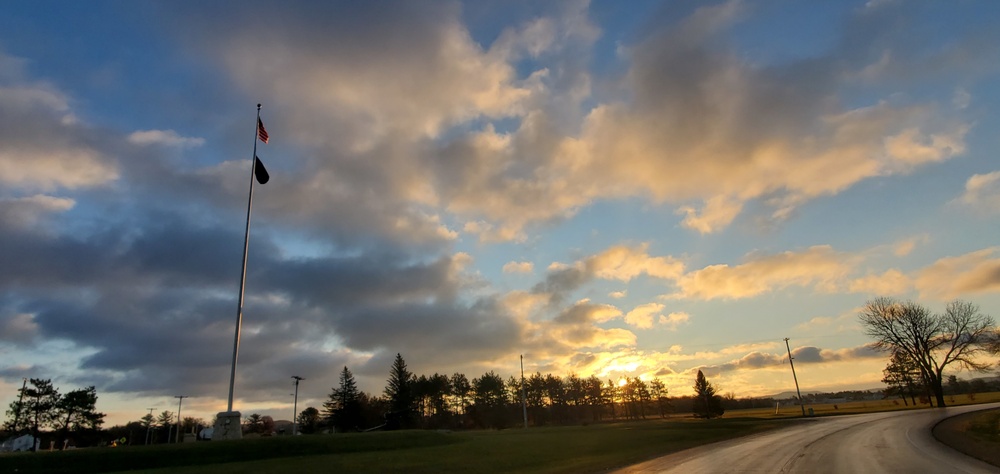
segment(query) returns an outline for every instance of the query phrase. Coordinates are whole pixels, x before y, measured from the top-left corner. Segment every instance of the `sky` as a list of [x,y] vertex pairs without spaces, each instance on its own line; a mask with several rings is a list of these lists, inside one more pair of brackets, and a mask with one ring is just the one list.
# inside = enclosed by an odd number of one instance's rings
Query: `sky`
[[783,339],[792,350],[802,391],[878,388],[888,356],[873,351],[856,318],[859,308],[878,295],[916,301],[939,313],[953,299],[972,301],[986,314],[1000,317],[1000,133],[1000,3],[989,1],[669,1],[77,2],[16,0],[5,4],[0,24],[0,403],[13,401],[24,377],[47,378],[63,391],[94,385],[109,426],[178,407],[175,396],[185,395],[182,414],[210,419],[226,410],[258,102],[270,140],[255,146],[272,179],[255,187],[234,410],[290,419],[293,407],[293,375],[301,376],[297,407],[321,406],[347,365],[363,390],[380,395],[397,352],[415,374],[518,375],[520,354],[527,374],[660,378],[674,395],[690,394],[698,369],[723,393],[761,397],[795,389]]

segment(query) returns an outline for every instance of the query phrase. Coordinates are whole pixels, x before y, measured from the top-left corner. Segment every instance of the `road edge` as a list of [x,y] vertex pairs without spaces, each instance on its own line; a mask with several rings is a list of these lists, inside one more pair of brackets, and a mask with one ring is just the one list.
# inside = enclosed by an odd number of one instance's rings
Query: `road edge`
[[972,411],[945,418],[937,422],[932,428],[931,432],[933,437],[940,443],[966,455],[996,467],[1000,467],[1000,454],[992,443],[985,442],[966,433],[963,428],[968,419],[983,412],[994,411],[1000,411],[1000,408],[987,408],[987,409]]

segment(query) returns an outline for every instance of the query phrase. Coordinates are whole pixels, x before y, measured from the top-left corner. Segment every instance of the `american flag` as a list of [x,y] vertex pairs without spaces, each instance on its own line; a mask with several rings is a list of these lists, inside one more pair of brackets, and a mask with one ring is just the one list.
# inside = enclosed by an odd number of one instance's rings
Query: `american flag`
[[269,140],[269,136],[262,122],[258,116],[257,133],[258,139],[266,144]]

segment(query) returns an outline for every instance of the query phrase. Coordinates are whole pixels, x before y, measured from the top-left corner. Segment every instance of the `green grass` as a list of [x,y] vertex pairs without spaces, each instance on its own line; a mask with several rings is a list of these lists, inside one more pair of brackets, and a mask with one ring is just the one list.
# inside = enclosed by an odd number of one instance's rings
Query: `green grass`
[[452,432],[412,431],[287,437],[146,447],[96,448],[71,451],[15,454],[0,457],[0,472],[108,472],[130,470],[155,473],[182,472],[198,473],[283,472],[393,472],[426,473],[469,472],[489,473],[496,472],[558,473],[594,472],[625,465],[699,445],[758,432],[784,425],[787,421],[751,419],[708,420],[663,420],[492,431]]

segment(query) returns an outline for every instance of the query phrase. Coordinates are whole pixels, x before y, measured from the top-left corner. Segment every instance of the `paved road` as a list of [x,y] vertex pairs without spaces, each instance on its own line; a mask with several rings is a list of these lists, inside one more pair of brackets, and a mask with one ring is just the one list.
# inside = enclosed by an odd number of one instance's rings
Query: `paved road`
[[658,458],[619,470],[617,474],[660,473],[872,473],[999,473],[1000,469],[962,454],[936,441],[931,434],[931,429],[939,420],[965,412],[1000,407],[1000,403],[910,411],[841,416],[811,419],[781,430],[700,447]]

